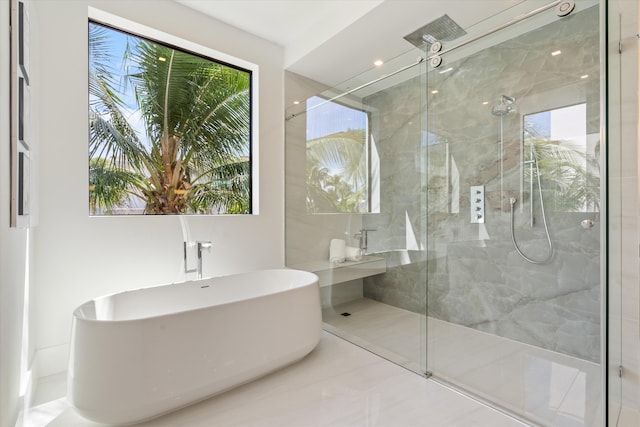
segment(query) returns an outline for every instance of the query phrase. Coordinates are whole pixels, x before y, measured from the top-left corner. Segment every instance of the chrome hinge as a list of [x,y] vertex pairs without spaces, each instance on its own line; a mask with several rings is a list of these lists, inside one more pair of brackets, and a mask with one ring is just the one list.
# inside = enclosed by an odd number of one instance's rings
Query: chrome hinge
[[424,377],[428,379],[429,378],[433,376],[431,375],[433,375],[431,371],[427,371],[425,372],[424,373]]
[[619,366],[618,372],[619,378],[622,378],[623,374],[623,367],[624,366],[620,365]]

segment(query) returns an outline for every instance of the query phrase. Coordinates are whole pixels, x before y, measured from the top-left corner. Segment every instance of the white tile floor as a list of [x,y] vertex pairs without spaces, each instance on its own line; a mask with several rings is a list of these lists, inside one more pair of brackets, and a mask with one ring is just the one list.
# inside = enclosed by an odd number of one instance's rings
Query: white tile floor
[[[322,310],[327,329],[394,362],[418,372],[431,371],[435,377],[469,391],[486,400],[495,403],[524,418],[545,426],[572,427],[596,427],[602,425],[602,410],[601,367],[597,364],[438,320],[364,298]],[[348,317],[341,316],[345,312],[351,313]]]
[[[433,427],[515,427],[523,424],[458,393],[420,376],[324,331],[319,347],[303,360],[282,370],[218,396],[140,425],[150,427],[271,426],[275,427],[334,426],[353,427],[357,426],[398,427],[426,426]],[[64,398],[65,388],[65,376],[59,375],[44,379],[39,383],[31,410],[26,417],[25,427],[96,427],[99,426],[78,416]]]

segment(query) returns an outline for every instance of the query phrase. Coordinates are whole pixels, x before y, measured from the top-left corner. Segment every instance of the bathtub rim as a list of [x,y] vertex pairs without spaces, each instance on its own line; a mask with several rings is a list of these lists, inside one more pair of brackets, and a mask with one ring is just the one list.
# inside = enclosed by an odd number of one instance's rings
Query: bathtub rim
[[[196,312],[211,309],[211,307],[219,307],[226,306],[244,301],[248,301],[293,291],[315,285],[319,288],[319,278],[315,273],[298,269],[285,267],[283,268],[274,268],[255,270],[244,272],[218,276],[213,276],[200,279],[168,283],[155,285],[115,292],[99,296],[86,301],[75,308],[72,312],[72,320],[84,322],[108,324],[123,324],[131,322],[137,322],[166,317],[172,317],[191,312]],[[106,299],[114,296],[168,286],[196,284],[196,283],[214,279],[220,279],[233,276],[239,276],[268,271],[290,271],[299,272],[314,278],[312,281],[293,288],[288,288],[269,293],[262,294],[219,304],[214,304],[201,307],[169,312],[167,313],[129,319],[93,319],[77,314],[84,307],[94,303],[100,299]]]

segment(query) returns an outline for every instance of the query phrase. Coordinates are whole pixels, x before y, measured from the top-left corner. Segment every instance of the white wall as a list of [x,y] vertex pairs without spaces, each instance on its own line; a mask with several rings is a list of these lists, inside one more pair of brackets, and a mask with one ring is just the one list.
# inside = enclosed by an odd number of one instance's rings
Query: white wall
[[[28,258],[26,253],[28,237],[27,231],[23,229],[9,229],[9,204],[2,202],[1,206],[0,221],[0,379],[0,427],[13,426],[21,404],[20,392],[24,293],[26,288],[25,279],[25,268]],[[0,179],[1,184],[0,197],[4,200],[9,200],[9,174],[6,167],[2,167]],[[0,154],[0,161],[3,165],[9,162],[8,155],[9,149],[8,138],[4,131],[0,140],[1,149]],[[0,128],[9,130],[5,125],[5,103],[3,103],[2,118]],[[9,79],[3,79],[5,83]]]
[[10,73],[9,48],[9,21],[10,1],[1,0],[0,5],[0,88],[0,264],[0,427],[14,426],[23,401],[21,395],[21,369],[23,357],[23,312],[25,300],[25,293],[29,291],[28,272],[30,255],[27,253],[33,240],[26,229],[10,228],[9,210],[10,190],[10,115],[9,92]]
[[41,119],[38,124],[41,136],[40,157],[39,225],[35,234],[35,264],[33,321],[39,376],[65,370],[72,311],[82,302],[100,295],[152,285],[183,281],[186,277],[182,271],[182,232],[178,217],[114,217],[93,218],[88,216],[87,126],[87,21],[90,6],[259,65],[259,216],[188,217],[187,221],[193,240],[211,240],[214,244],[212,251],[204,254],[204,275],[220,275],[284,265],[284,208],[283,53],[282,48],[202,15],[171,1],[147,1],[49,0],[32,2],[39,15],[41,84],[38,103]]

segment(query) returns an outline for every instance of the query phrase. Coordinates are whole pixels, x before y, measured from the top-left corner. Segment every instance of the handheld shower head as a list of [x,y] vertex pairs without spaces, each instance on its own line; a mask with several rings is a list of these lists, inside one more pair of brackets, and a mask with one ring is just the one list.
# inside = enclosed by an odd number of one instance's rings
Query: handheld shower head
[[511,112],[512,108],[511,106],[505,106],[507,107],[499,106],[493,106],[491,112],[492,115],[497,116],[504,116]]
[[511,96],[505,95],[504,94],[500,96],[499,102],[496,105],[492,106],[491,114],[495,116],[502,116],[506,115],[513,110],[513,105],[515,102],[515,98]]

